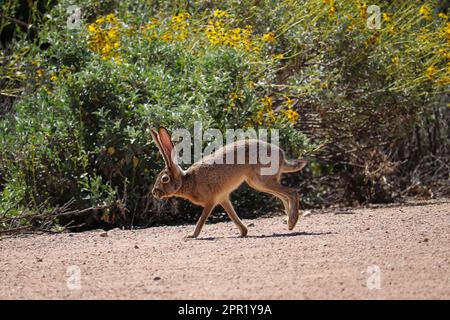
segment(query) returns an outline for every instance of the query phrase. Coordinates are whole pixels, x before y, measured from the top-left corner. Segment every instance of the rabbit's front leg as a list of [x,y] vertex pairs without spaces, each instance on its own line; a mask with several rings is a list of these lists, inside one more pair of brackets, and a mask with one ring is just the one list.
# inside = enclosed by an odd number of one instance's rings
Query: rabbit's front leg
[[203,209],[203,210],[199,219],[196,225],[194,233],[191,235],[186,236],[186,238],[196,238],[200,233],[202,229],[202,228],[213,209],[214,207],[214,205],[206,205]]
[[248,231],[247,227],[244,225],[240,219],[235,211],[231,202],[229,199],[227,199],[221,203],[222,206],[227,213],[231,220],[236,224],[239,229],[241,236],[244,237],[247,235]]

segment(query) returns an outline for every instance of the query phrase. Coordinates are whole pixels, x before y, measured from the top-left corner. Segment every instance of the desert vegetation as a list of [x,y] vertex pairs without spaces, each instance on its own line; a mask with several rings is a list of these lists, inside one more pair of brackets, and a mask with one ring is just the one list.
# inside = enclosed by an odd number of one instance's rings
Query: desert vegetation
[[[206,128],[271,128],[280,130],[280,143],[291,158],[307,158],[310,164],[303,173],[287,175],[283,183],[298,187],[304,208],[393,202],[409,196],[430,198],[450,194],[450,112],[448,96],[450,80],[450,23],[448,17],[448,1],[361,1],[357,0],[219,1],[107,1],[79,0],[76,9],[71,1],[30,1],[9,0],[1,2],[0,27],[1,46],[0,69],[0,231],[7,232],[22,230],[41,230],[55,232],[70,229],[123,227],[127,228],[192,221],[199,210],[182,200],[155,201],[149,192],[163,162],[150,138],[150,127],[192,128],[196,120]],[[236,208],[244,218],[278,210],[280,203],[243,186],[235,195]]]

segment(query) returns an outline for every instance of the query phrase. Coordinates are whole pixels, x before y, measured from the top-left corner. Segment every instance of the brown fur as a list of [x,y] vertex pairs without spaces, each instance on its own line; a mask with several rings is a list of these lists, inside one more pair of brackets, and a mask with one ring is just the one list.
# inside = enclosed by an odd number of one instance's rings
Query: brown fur
[[[247,228],[237,215],[228,196],[245,181],[254,189],[277,196],[283,203],[288,217],[288,229],[292,230],[295,226],[298,219],[299,200],[297,190],[280,185],[280,177],[283,172],[293,172],[301,170],[307,163],[303,160],[297,160],[289,161],[285,159],[284,151],[272,144],[272,150],[267,143],[260,140],[242,140],[227,145],[210,155],[195,163],[184,172],[174,160],[175,156],[174,147],[169,134],[165,128],[159,128],[158,131],[152,129],[151,134],[161,153],[166,164],[166,168],[160,172],[155,182],[152,193],[156,198],[164,198],[174,196],[182,197],[204,208],[191,237],[197,237],[214,207],[220,204],[240,230],[241,236],[247,236]],[[266,145],[269,157],[271,150],[279,153],[279,166],[276,173],[272,175],[261,175],[261,168],[267,166],[260,163],[259,158],[256,164],[249,164],[249,149],[256,146]],[[237,159],[237,153],[245,149],[245,164],[225,164],[227,154],[234,153],[234,159]],[[221,157],[223,165],[216,163]]]

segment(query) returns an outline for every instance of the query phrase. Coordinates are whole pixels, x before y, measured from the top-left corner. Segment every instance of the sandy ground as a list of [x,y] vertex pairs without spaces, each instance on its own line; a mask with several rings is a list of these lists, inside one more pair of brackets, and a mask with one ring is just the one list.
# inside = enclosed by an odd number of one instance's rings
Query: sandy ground
[[318,211],[301,219],[293,233],[287,230],[284,216],[243,221],[249,225],[249,237],[238,238],[238,229],[230,222],[226,222],[206,225],[199,239],[187,240],[182,238],[193,231],[194,225],[159,227],[137,230],[112,230],[106,233],[100,230],[74,234],[36,235],[5,237],[0,240],[0,299],[180,299],[392,299],[430,299],[450,299],[450,199],[440,201],[366,209]]

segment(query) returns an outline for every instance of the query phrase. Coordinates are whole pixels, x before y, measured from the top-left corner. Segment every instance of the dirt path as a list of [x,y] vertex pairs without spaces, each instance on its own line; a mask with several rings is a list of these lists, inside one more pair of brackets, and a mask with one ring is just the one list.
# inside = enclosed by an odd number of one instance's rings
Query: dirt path
[[231,222],[206,224],[200,239],[184,241],[183,236],[191,232],[195,226],[161,227],[130,231],[117,229],[108,232],[94,231],[76,234],[34,235],[0,239],[0,299],[46,298],[79,299],[104,298],[171,299],[260,299],[291,299],[338,298],[351,299],[382,298],[450,298],[450,200],[441,200],[432,203],[346,211],[316,212],[300,221],[294,232],[288,232],[283,216],[243,221],[249,225],[249,237],[239,239],[237,230]]

